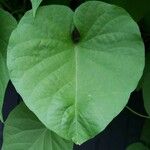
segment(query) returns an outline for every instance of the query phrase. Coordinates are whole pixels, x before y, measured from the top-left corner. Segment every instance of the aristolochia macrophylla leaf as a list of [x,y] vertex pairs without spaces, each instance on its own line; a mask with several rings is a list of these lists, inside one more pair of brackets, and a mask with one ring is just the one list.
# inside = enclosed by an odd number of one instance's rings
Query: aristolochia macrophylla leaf
[[131,92],[135,89],[143,71],[144,63],[144,48],[137,24],[133,21],[126,11],[118,7],[101,2],[96,1],[92,2],[87,2],[83,4],[74,12],[67,7],[54,5],[41,7],[37,13],[36,18],[33,18],[31,11],[27,12],[20,22],[17,28],[13,33],[10,40],[8,51],[8,65],[12,81],[16,88],[23,98],[26,104],[38,117],[47,127],[66,139],[71,140],[77,144],[80,144],[93,137],[104,129],[110,122],[113,118],[119,114],[126,104]]
[[24,104],[25,103],[22,103],[13,110],[9,116],[5,124],[4,131],[4,133],[3,150],[29,150],[72,150],[73,148],[73,143],[67,141],[63,139],[57,135],[53,132],[47,129],[37,118]]
[[16,26],[17,24],[16,20],[7,12],[1,9],[0,10],[0,118],[1,122],[3,120],[2,113],[2,109],[4,96],[6,87],[9,79],[8,74],[8,70],[6,66],[6,56],[7,52],[6,51],[9,38],[12,31]]

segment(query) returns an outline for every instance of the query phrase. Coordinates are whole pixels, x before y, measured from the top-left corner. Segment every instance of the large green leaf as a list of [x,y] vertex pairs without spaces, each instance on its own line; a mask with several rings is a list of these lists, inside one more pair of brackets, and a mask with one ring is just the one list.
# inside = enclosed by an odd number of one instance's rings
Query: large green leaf
[[127,149],[128,150],[149,150],[149,148],[148,148],[141,143],[134,143],[130,145]]
[[[22,96],[27,105],[47,127],[66,139],[72,139],[75,143],[80,144],[91,138],[103,130],[110,122],[113,118],[119,114],[126,104],[131,93],[135,88],[142,74],[144,63],[144,48],[138,27],[126,12],[120,8],[107,4],[101,2],[96,1],[82,4],[73,14],[72,10],[64,6],[58,6],[54,5],[41,7],[38,12],[36,18],[32,18],[32,11],[27,12],[12,35],[10,40],[8,54],[8,64],[11,78],[17,90]],[[72,32],[76,26],[80,33],[80,41],[75,44],[72,40]],[[73,32],[76,43],[78,40],[77,32]]]
[[143,79],[143,86],[142,89],[143,87],[143,92],[144,104],[147,112],[150,116],[150,54],[149,54],[147,55],[146,56],[146,62],[144,74]]
[[22,103],[13,110],[9,116],[5,124],[4,131],[4,135],[3,150],[72,150],[73,148],[73,143],[70,142],[63,139],[57,135],[53,132],[47,129],[37,118],[24,104],[25,103]]
[[0,120],[3,120],[2,113],[2,109],[4,96],[6,87],[9,79],[8,74],[8,70],[6,66],[6,51],[9,38],[12,31],[16,26],[17,24],[15,19],[7,12],[1,9],[0,10]]

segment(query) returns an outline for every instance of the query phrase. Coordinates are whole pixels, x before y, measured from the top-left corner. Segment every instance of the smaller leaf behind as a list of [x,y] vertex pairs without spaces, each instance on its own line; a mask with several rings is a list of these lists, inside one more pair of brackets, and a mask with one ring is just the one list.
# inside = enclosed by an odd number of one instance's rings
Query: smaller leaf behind
[[146,61],[144,73],[143,78],[143,83],[142,87],[143,91],[143,95],[145,108],[148,114],[150,115],[150,54],[147,54],[146,57]]
[[8,70],[6,64],[6,58],[7,50],[6,52],[8,42],[9,40],[10,35],[14,28],[16,27],[17,23],[15,19],[7,12],[1,9],[0,10],[0,120],[3,121],[2,112],[3,101],[6,87],[9,79]]
[[25,105],[23,102],[13,110],[6,121],[4,129],[4,135],[3,150],[30,150],[72,150],[73,148],[73,143],[70,142],[63,139],[53,132],[47,129],[37,118]]

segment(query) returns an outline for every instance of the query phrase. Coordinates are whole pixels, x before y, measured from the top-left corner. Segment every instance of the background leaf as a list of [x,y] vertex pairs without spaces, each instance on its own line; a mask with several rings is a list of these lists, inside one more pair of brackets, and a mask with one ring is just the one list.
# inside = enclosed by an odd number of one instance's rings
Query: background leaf
[[4,96],[6,87],[9,79],[8,74],[8,70],[6,66],[6,52],[7,54],[6,50],[9,38],[12,31],[16,26],[17,24],[16,20],[7,12],[1,9],[0,10],[0,118],[1,122],[3,120],[2,113],[2,109]]
[[150,54],[147,54],[146,57],[146,62],[144,74],[143,79],[143,92],[144,104],[147,112],[150,116]]
[[150,150],[141,143],[134,143],[130,145],[127,149],[128,150]]
[[35,150],[72,150],[73,148],[73,143],[70,142],[63,139],[57,135],[53,132],[47,129],[46,128],[37,118],[24,104],[25,103],[22,103],[14,109],[10,114],[5,124],[4,131],[4,135],[3,150],[28,150],[26,149]]
[[145,144],[150,147],[150,121],[148,118],[145,122],[145,123],[143,127],[141,138],[142,142],[143,140]]
[[[119,114],[126,104],[131,92],[135,89],[142,74],[144,66],[144,46],[142,42],[139,30],[137,25],[125,11],[118,7],[96,1],[98,2],[87,2],[80,6],[74,13],[68,8],[64,6],[47,6],[39,8],[36,18],[33,18],[31,11],[27,12],[12,35],[9,45],[8,60],[8,64],[11,78],[17,90],[21,95],[27,105],[49,129],[54,131],[61,136],[65,138],[73,141],[78,145],[93,137],[100,132]],[[78,35],[80,32],[80,38],[78,43],[74,43],[76,37],[72,36],[72,32],[75,27],[78,29],[79,33],[75,30],[74,34]]]

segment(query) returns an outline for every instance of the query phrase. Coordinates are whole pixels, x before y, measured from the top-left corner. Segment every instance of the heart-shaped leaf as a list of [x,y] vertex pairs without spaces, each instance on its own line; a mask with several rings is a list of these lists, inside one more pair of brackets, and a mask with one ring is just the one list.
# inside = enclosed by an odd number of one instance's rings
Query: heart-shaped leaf
[[2,114],[2,110],[3,102],[5,91],[9,78],[8,74],[8,70],[6,66],[6,53],[7,53],[6,51],[9,38],[12,31],[16,26],[17,24],[15,19],[7,12],[1,9],[0,10],[0,120],[2,121],[3,119]]
[[150,54],[146,55],[146,62],[144,74],[143,79],[143,87],[142,85],[143,92],[144,104],[147,112],[150,116]]
[[13,33],[10,40],[8,54],[8,64],[11,78],[17,90],[22,96],[27,105],[47,127],[66,139],[72,139],[75,143],[80,144],[93,137],[104,129],[110,122],[113,118],[119,114],[126,104],[131,93],[135,88],[142,74],[144,63],[144,48],[137,24],[132,20],[128,13],[120,8],[101,2],[96,1],[83,3],[73,14],[72,10],[64,6],[49,6],[41,7],[37,13],[36,18],[33,18],[31,11],[27,12],[20,22],[17,28]]
[[7,120],[5,124],[4,131],[4,135],[3,150],[72,150],[73,148],[73,143],[67,141],[63,139],[57,135],[53,132],[47,129],[37,118],[24,104],[25,103],[22,103],[18,106],[12,111]]
[[130,145],[127,149],[128,150],[149,150],[149,148],[145,146],[141,143],[134,143]]

